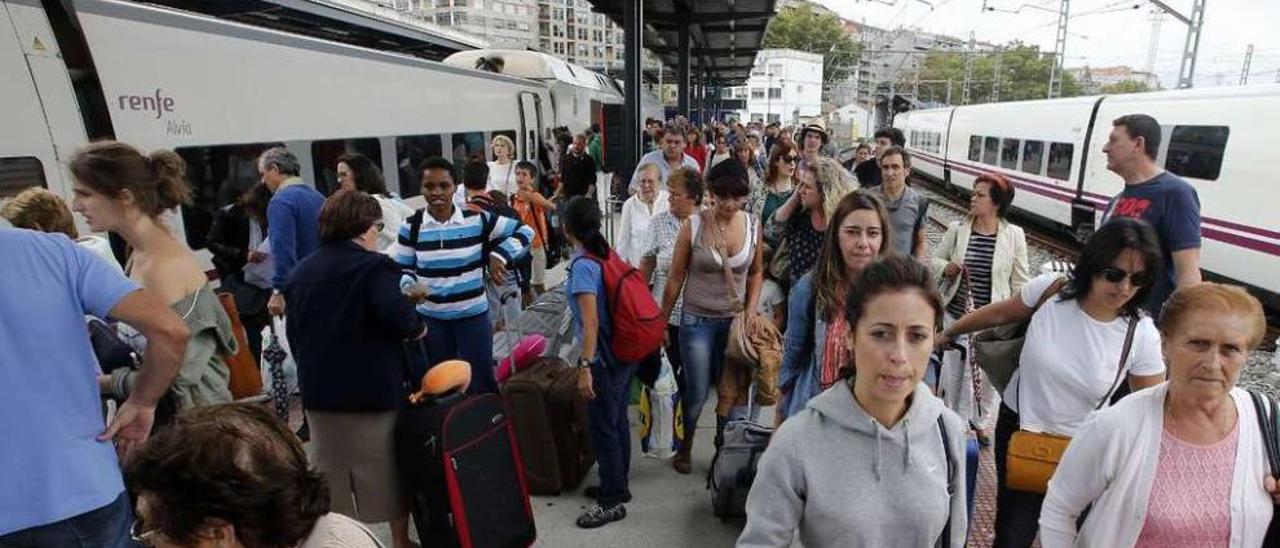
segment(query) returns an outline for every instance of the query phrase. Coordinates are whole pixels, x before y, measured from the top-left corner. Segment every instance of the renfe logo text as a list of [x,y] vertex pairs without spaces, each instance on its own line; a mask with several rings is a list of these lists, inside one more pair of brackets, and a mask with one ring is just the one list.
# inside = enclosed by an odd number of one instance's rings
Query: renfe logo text
[[174,112],[175,100],[171,97],[163,97],[161,89],[156,89],[153,95],[149,96],[131,95],[121,95],[118,99],[120,110],[155,112],[155,118],[158,119],[165,113]]

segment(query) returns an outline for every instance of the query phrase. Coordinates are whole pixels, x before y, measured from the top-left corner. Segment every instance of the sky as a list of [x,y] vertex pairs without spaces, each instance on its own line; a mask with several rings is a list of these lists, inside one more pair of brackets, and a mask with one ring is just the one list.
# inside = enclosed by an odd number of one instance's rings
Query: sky
[[[882,28],[908,27],[965,38],[974,30],[977,40],[1003,44],[1015,39],[1041,46],[1042,51],[1053,51],[1060,0],[927,0],[837,0],[815,0],[847,19]],[[1280,83],[1280,0],[1205,0],[1204,22],[1195,71],[1195,86],[1239,85],[1247,47],[1254,45],[1248,84]],[[1139,71],[1146,68],[1152,29],[1152,13],[1159,10],[1147,0],[1070,0],[1065,67],[1128,65]],[[1154,68],[1164,88],[1175,87],[1188,27],[1173,16],[1165,15],[1161,24]],[[1165,0],[1166,4],[1183,15],[1189,15],[1194,0]],[[992,7],[1021,13],[983,12],[983,5]]]

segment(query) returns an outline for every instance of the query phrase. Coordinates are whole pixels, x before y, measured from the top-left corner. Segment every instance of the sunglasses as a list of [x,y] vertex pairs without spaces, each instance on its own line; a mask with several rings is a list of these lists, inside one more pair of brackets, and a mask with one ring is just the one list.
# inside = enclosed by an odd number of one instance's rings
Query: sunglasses
[[784,162],[792,164],[796,164],[799,160],[799,156],[787,156],[782,158],[781,158]]
[[1099,275],[1108,282],[1117,284],[1123,281],[1127,278],[1132,286],[1137,287],[1142,287],[1148,284],[1151,280],[1147,272],[1138,272],[1130,273],[1118,268],[1110,267],[1106,267],[1099,270]]

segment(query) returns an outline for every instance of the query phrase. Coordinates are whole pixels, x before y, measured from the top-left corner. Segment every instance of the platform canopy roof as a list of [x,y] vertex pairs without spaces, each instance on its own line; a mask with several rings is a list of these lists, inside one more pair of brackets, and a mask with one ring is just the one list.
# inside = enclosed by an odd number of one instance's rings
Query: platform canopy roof
[[[691,33],[691,59],[702,59],[701,65],[713,83],[722,86],[742,85],[749,76],[757,53],[761,48],[767,24],[776,14],[776,0],[639,0],[643,3],[644,47],[660,58],[663,63],[675,72],[679,64],[679,33],[686,29]],[[624,3],[637,0],[589,0],[595,11],[606,14],[610,19],[623,26]]]

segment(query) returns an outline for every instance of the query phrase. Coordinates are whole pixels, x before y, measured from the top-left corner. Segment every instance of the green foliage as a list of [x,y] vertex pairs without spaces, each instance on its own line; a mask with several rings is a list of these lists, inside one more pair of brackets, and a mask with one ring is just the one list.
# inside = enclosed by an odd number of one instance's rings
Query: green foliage
[[781,48],[798,50],[824,55],[824,82],[828,83],[844,79],[857,64],[861,45],[846,33],[839,18],[833,15],[815,13],[807,3],[782,9],[769,23],[763,42],[764,48]]
[[[1043,99],[1047,98],[1049,77],[1053,64],[1053,56],[1040,51],[1038,46],[1025,44],[1015,41],[1001,47],[999,52],[976,54],[972,66],[969,104],[992,102],[992,85],[999,80],[999,101],[1013,101]],[[952,104],[961,104],[965,67],[965,55],[957,51],[927,53],[920,74],[920,80],[952,80]],[[1082,87],[1069,73],[1062,76],[1061,97],[1069,97],[1082,95]],[[923,100],[945,100],[945,82],[940,86],[934,83],[928,90],[922,85],[921,94]],[[900,79],[899,85],[911,83]]]
[[1104,86],[1100,89],[1100,93],[1105,94],[1114,94],[1137,93],[1152,91],[1145,82],[1130,80],[1126,80]]

